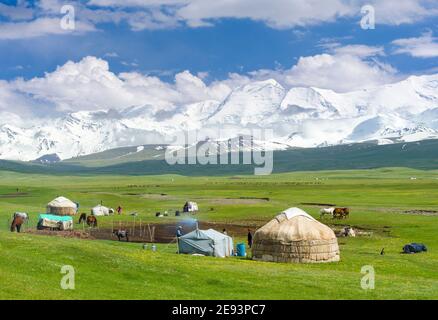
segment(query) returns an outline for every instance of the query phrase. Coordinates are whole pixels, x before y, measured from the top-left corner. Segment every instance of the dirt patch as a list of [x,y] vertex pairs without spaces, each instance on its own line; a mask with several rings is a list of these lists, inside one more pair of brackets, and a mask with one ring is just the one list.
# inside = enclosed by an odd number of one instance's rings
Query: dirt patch
[[95,239],[91,234],[83,231],[75,231],[77,230],[69,231],[57,231],[45,230],[29,229],[24,233],[29,233],[33,234],[42,235],[56,236],[66,238],[90,239]]
[[302,205],[316,206],[331,207],[335,207],[336,205],[337,204],[323,203],[317,203],[309,202],[305,202],[303,203],[299,203]]
[[[238,204],[249,205],[263,203],[270,200],[268,199],[270,198],[217,198],[207,200],[213,204],[221,205],[219,204],[230,205],[234,205]],[[267,199],[269,200],[264,200]]]
[[1,194],[0,193],[0,198],[10,198],[21,197],[25,197],[29,195],[28,193],[24,192],[15,192],[17,193]]
[[436,216],[438,215],[438,211],[436,210],[407,210],[402,213],[406,214],[410,214],[423,215],[432,216]]
[[162,193],[144,193],[140,195],[142,198],[151,199],[156,199],[160,200],[164,199],[169,200],[178,200],[178,198],[173,196],[169,196],[168,194]]
[[[112,240],[117,240],[117,237],[113,233],[113,231],[119,229],[128,231],[130,242],[151,243],[169,243],[175,241],[177,227],[182,225],[184,234],[188,233],[196,229],[196,223],[189,221],[180,221],[173,223],[141,224],[141,226],[137,223],[134,227],[134,223],[124,223],[120,225],[115,225],[114,229],[110,228],[103,228],[85,229],[85,233],[89,234],[89,239]],[[260,223],[252,222],[237,224],[233,224],[221,222],[199,222],[199,228],[204,230],[212,228],[221,232],[224,228],[231,237],[246,237],[249,228],[253,232],[259,227],[263,225],[265,222]]]

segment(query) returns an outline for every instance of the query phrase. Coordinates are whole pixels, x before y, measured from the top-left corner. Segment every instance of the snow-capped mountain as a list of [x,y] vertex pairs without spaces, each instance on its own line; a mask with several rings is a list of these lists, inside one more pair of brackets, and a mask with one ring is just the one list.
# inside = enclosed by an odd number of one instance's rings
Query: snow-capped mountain
[[[48,154],[55,154],[62,159],[98,152],[117,147],[150,144],[164,144],[173,142],[175,133],[187,130],[199,130],[198,141],[221,141],[241,135],[251,135],[250,129],[271,129],[274,136],[267,138],[272,149],[283,149],[289,147],[310,147],[369,141],[376,141],[383,144],[399,141],[414,141],[438,137],[438,75],[412,76],[400,82],[369,89],[344,93],[338,93],[327,89],[295,87],[288,90],[274,80],[258,81],[236,88],[222,101],[208,100],[159,111],[153,105],[130,106],[120,110],[82,111],[48,119],[30,119],[19,122],[0,120],[0,159],[33,160]],[[2,119],[12,119],[7,114]]]

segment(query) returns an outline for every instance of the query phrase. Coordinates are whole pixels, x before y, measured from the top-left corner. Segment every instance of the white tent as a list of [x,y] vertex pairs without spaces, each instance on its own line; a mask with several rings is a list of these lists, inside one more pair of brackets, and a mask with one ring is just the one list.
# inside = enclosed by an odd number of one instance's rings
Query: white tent
[[114,210],[111,208],[106,207],[101,205],[97,205],[91,209],[91,215],[98,216],[109,216],[109,215],[114,213]]
[[178,240],[179,253],[194,254],[201,254],[210,256],[221,257],[231,256],[233,251],[233,242],[232,238],[224,234],[212,229],[204,230],[197,229],[187,234],[182,236]]

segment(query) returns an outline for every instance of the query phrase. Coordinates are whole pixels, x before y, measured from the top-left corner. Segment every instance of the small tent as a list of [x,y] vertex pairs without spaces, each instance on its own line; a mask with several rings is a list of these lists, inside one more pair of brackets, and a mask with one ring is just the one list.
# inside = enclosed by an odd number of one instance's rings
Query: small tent
[[53,200],[47,204],[47,213],[56,215],[67,216],[71,216],[76,214],[78,209],[78,208],[77,204],[68,199],[64,197],[58,197]]
[[273,219],[255,232],[253,240],[252,251],[252,256],[254,260],[272,261],[279,262],[300,262],[309,263],[330,262],[339,261],[340,255],[337,239],[332,229],[318,221],[304,211],[298,208],[289,208],[278,215]]
[[189,233],[178,238],[178,243],[179,253],[192,254],[200,254],[209,256],[222,257],[231,256],[233,251],[233,242],[232,238],[213,229],[203,230],[197,229]]
[[183,212],[195,212],[199,210],[198,208],[198,204],[195,202],[191,201],[187,201],[184,205],[183,210]]
[[45,229],[66,230],[73,230],[73,220],[71,216],[63,216],[48,214],[40,214],[39,216],[37,228],[40,229]]
[[101,205],[97,205],[91,209],[91,215],[98,216],[109,216],[110,214],[114,214],[114,209],[106,207]]

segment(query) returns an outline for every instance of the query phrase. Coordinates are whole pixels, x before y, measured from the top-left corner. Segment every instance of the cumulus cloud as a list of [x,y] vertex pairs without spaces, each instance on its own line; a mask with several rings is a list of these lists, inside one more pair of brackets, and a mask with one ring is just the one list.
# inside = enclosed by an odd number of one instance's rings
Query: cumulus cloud
[[397,70],[377,59],[383,54],[379,48],[354,45],[343,47],[337,46],[329,52],[300,58],[295,65],[288,69],[267,70],[258,70],[244,74],[232,73],[225,79],[206,83],[202,74],[197,76],[188,71],[178,72],[172,82],[166,82],[155,76],[134,72],[113,73],[107,61],[92,56],[86,57],[77,62],[70,61],[43,76],[27,80],[20,78],[9,81],[0,81],[0,110],[20,113],[47,114],[71,112],[83,110],[106,110],[111,109],[120,110],[132,106],[147,106],[151,113],[159,111],[170,111],[187,104],[208,100],[223,101],[234,88],[258,80],[275,79],[288,88],[299,86],[312,86],[343,92],[376,86],[397,80]]
[[[385,56],[384,48],[379,46],[351,45],[342,46],[338,43],[323,44],[326,49],[325,52],[317,55],[300,57],[295,65],[288,69],[268,70],[270,69],[257,70],[249,73],[253,79],[260,79],[273,78],[287,87],[299,86],[331,89],[338,92],[345,92],[368,88],[392,82],[399,80],[397,70],[390,65],[379,60],[379,58]],[[245,81],[241,77],[237,77],[241,81]]]
[[[46,73],[44,77],[33,78],[29,80],[19,79],[9,82],[3,82],[2,86],[10,95],[13,91],[15,96],[32,97],[33,101],[47,102],[57,111],[65,112],[82,110],[121,109],[131,106],[137,106],[150,105],[151,111],[171,109],[177,106],[209,99],[222,100],[231,90],[227,85],[220,83],[214,83],[208,86],[199,78],[187,71],[176,74],[174,82],[170,83],[165,82],[156,77],[152,77],[135,72],[122,73],[118,75],[111,72],[107,61],[94,57],[86,57],[78,62],[70,61],[50,73]],[[6,109],[11,106],[2,99],[0,103]],[[7,101],[14,101],[11,97]]]
[[438,38],[433,36],[432,32],[428,32],[418,37],[398,39],[391,42],[397,47],[394,51],[395,54],[406,54],[410,55],[414,57],[423,58],[429,58],[438,57]]
[[369,60],[363,60],[360,56],[356,55],[340,53],[334,54],[328,54],[326,53],[308,57],[302,57],[298,60],[297,64],[288,71],[285,77],[286,83],[291,86],[314,86],[334,90],[338,92],[344,92],[376,86],[392,82],[396,80],[396,71],[392,66],[382,63],[375,59]]

